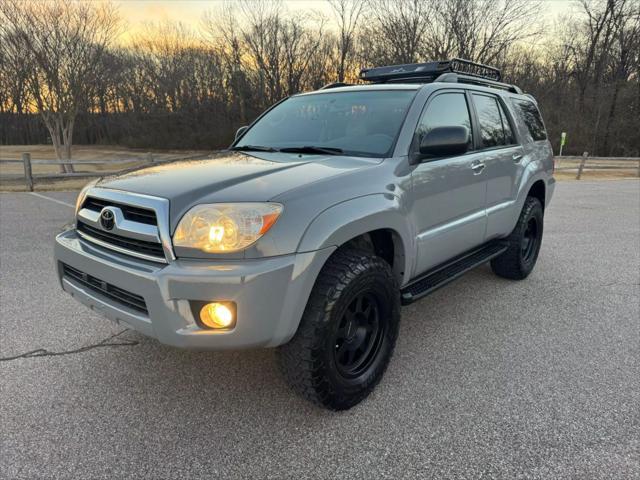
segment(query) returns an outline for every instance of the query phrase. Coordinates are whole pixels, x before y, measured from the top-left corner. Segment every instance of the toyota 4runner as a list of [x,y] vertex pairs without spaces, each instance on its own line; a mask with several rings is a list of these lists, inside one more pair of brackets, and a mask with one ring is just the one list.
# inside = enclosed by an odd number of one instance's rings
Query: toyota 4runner
[[362,85],[331,84],[318,91],[291,96],[270,108],[249,126],[241,128],[229,150],[206,159],[162,164],[92,182],[78,194],[75,227],[56,236],[55,257],[62,288],[76,299],[114,321],[175,347],[209,350],[249,347],[276,347],[284,375],[296,391],[320,405],[337,410],[350,408],[365,398],[381,378],[391,358],[399,329],[400,306],[417,300],[486,261],[498,276],[519,280],[527,277],[534,267],[542,241],[544,213],[554,189],[552,150],[534,98],[502,80],[498,69],[455,58],[449,61],[375,68],[361,71]]

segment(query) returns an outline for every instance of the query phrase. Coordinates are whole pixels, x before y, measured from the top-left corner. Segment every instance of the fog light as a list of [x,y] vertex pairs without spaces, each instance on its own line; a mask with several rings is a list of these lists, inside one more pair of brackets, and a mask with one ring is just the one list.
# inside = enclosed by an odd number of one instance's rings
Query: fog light
[[232,304],[228,304],[216,302],[204,304],[200,311],[200,320],[205,326],[214,329],[226,329],[231,327],[235,322],[235,310],[232,306]]

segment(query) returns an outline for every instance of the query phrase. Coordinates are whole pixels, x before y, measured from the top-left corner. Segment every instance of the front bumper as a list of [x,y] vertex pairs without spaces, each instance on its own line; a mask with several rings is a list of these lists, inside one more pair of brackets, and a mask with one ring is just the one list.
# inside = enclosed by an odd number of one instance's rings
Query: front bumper
[[[165,344],[182,348],[209,350],[250,347],[271,347],[286,343],[295,333],[317,275],[334,248],[262,259],[240,260],[190,260],[178,259],[165,266],[115,253],[93,245],[81,239],[73,229],[57,235],[55,243],[55,259],[62,288],[79,301],[110,319],[156,339]],[[214,331],[201,328],[196,322],[191,311],[190,301],[235,301],[237,306],[237,324],[230,331]],[[143,297],[149,314],[133,310],[64,275],[63,263],[119,288]]]

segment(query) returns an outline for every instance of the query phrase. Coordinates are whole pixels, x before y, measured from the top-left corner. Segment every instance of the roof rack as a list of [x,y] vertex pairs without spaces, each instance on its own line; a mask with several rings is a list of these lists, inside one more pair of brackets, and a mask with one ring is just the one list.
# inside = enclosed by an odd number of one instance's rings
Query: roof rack
[[420,83],[443,82],[454,82],[474,84],[503,89],[516,93],[523,93],[517,86],[501,82],[501,71],[494,67],[458,58],[454,58],[446,61],[435,61],[424,63],[397,65],[362,69],[360,73],[360,79],[376,83]]
[[453,73],[446,73],[435,78],[434,82],[457,83],[461,83],[472,84],[500,89],[508,91],[512,93],[520,94],[524,93],[522,91],[518,86],[501,82],[476,77],[469,75]]

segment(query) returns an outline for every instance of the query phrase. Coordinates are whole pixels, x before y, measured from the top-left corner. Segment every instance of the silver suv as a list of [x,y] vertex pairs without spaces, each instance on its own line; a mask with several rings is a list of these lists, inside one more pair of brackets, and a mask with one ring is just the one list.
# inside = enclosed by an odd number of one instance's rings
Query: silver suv
[[209,350],[276,346],[283,372],[293,387],[306,398],[333,410],[347,409],[364,399],[379,381],[390,360],[398,333],[401,304],[411,303],[488,260],[497,275],[517,280],[526,278],[535,266],[542,239],[544,212],[554,190],[552,151],[534,98],[501,81],[498,69],[456,59],[449,61],[368,69],[361,72],[362,85],[331,84],[321,90],[288,97],[265,112],[252,125],[240,129],[230,150],[205,160],[168,163],[93,182],[82,190],[77,201],[75,227],[56,237],[55,256],[62,288],[78,300],[112,320],[175,347]]

